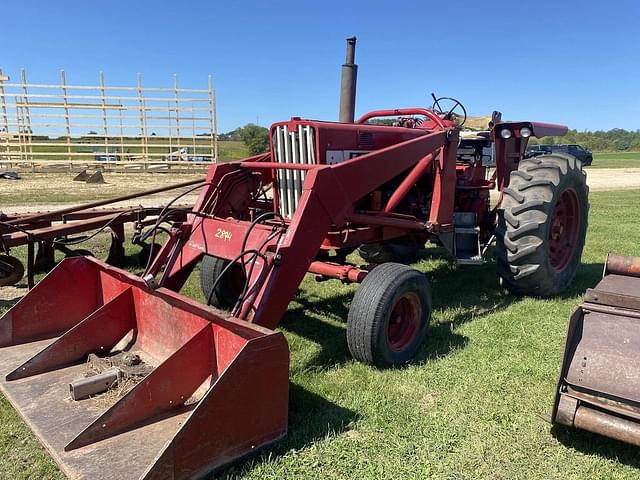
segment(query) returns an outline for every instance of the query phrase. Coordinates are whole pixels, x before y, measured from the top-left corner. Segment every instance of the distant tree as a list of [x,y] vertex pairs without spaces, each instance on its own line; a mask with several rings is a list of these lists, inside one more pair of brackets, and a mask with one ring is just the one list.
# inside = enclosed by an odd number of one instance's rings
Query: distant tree
[[617,150],[623,151],[629,149],[631,144],[630,141],[625,138],[618,138],[613,141],[613,147]]
[[607,131],[583,131],[571,130],[563,137],[544,137],[540,139],[529,139],[532,144],[538,143],[547,144],[551,143],[564,144],[571,144],[576,143],[597,152],[616,151],[636,151],[640,150],[640,130],[630,131],[618,128],[615,128]]
[[248,148],[251,154],[254,155],[268,151],[268,129],[251,123],[250,123],[240,128],[237,131],[241,139]]
[[88,135],[97,135],[97,132],[92,130],[88,132]]

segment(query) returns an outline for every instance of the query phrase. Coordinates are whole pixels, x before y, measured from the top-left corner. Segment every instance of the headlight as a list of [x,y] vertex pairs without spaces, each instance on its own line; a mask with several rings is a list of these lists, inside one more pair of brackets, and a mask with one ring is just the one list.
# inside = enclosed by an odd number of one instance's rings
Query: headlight
[[526,138],[530,137],[532,133],[531,129],[526,127],[522,127],[520,130],[520,133],[521,137]]
[[511,138],[512,134],[511,130],[510,130],[506,128],[500,131],[500,134],[503,139],[506,139]]

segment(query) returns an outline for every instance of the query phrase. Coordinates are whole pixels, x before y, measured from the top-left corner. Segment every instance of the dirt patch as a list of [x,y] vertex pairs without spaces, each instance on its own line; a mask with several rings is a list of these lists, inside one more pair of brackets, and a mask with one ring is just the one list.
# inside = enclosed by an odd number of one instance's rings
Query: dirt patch
[[605,169],[587,169],[587,182],[591,191],[623,190],[636,189],[640,188],[640,168],[609,168]]
[[[0,202],[1,210],[5,213],[19,213],[43,211],[78,205],[98,200],[121,196],[203,178],[203,175],[143,174],[105,174],[107,183],[103,184],[88,184],[81,182],[74,182],[72,174],[24,174],[22,180],[14,181],[0,181]],[[188,188],[184,188],[121,202],[112,206],[154,206],[163,205],[170,201],[177,195]],[[180,200],[180,204],[194,201],[197,196],[197,190]]]
[[[173,174],[122,174],[110,173],[106,174],[107,184],[93,185],[72,181],[72,174],[27,174],[19,181],[0,181],[0,205],[3,212],[9,214],[52,210],[102,199],[119,196],[201,178],[201,175]],[[640,168],[611,168],[609,169],[587,169],[587,181],[592,191],[636,189],[640,187]],[[112,206],[136,206],[141,205],[147,207],[164,205],[173,199],[177,194],[187,189],[182,189],[118,203]],[[189,203],[196,200],[198,189],[181,199],[179,203]]]
[[12,306],[25,295],[28,291],[26,285],[20,285],[18,286],[10,286],[0,287],[0,308],[8,308]]

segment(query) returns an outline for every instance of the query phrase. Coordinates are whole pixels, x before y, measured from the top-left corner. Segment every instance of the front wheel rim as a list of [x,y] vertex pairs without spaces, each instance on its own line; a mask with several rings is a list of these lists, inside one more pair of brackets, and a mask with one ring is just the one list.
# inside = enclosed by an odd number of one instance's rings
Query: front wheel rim
[[389,322],[387,329],[387,337],[389,348],[394,352],[401,352],[411,345],[417,336],[420,330],[422,311],[421,302],[419,296],[414,292],[406,292],[397,299],[390,315]]

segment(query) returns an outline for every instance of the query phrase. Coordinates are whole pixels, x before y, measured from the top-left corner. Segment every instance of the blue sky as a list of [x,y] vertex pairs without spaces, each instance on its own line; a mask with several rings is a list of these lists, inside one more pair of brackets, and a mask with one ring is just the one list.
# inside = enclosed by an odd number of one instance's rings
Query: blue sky
[[430,92],[459,98],[472,114],[489,114],[494,108],[503,111],[506,118],[565,123],[572,128],[593,130],[615,128],[640,129],[640,33],[640,2],[629,0],[595,1],[465,2],[315,1],[151,1],[4,1],[0,11],[4,16],[0,68],[16,79],[21,67],[26,68],[31,82],[58,81],[60,68],[65,68],[68,83],[96,84],[99,70],[105,71],[107,85],[133,85],[138,71],[142,73],[146,86],[171,86],[172,74],[177,73],[182,87],[205,87],[208,73],[214,76],[218,100],[219,131],[227,131],[252,121],[265,125],[292,116],[333,120],[337,118],[340,65],[344,59],[345,37],[358,36],[357,62],[360,66],[356,114],[377,108],[428,105]]

